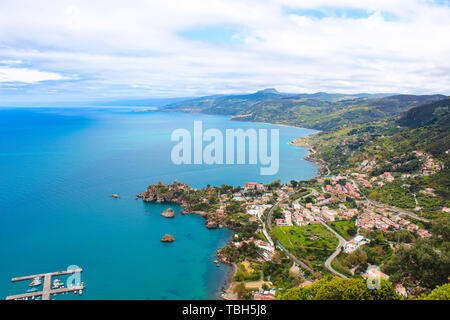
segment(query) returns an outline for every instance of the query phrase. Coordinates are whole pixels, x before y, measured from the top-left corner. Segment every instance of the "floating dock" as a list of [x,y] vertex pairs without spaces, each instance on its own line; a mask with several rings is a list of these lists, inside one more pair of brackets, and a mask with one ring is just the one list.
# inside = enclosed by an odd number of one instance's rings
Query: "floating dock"
[[23,294],[13,295],[6,297],[6,300],[15,300],[33,297],[42,296],[42,300],[50,300],[51,294],[57,294],[67,292],[72,292],[84,289],[84,285],[71,286],[69,287],[55,289],[51,289],[52,279],[53,276],[67,275],[68,274],[79,273],[83,272],[81,268],[77,269],[47,273],[38,274],[20,277],[12,278],[11,281],[14,282],[33,279],[39,277],[39,278],[44,277],[43,287],[42,291],[29,292]]

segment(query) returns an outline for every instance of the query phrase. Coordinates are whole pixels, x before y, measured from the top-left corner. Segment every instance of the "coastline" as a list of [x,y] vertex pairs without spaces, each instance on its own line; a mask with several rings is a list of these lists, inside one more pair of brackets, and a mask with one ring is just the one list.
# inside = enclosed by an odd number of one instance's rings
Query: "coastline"
[[238,300],[238,296],[234,293],[233,289],[235,282],[233,278],[236,273],[238,269],[236,264],[232,262],[231,266],[231,270],[228,273],[226,278],[221,288],[221,292],[222,292],[219,297],[223,300]]
[[319,165],[318,174],[315,178],[317,178],[325,174],[330,175],[330,171],[326,162],[321,159],[314,156],[317,152],[314,148],[314,147],[307,143],[304,139],[306,137],[299,137],[301,138],[297,138],[287,144],[289,144],[294,146],[308,148],[309,153],[306,157],[302,158],[305,160],[316,164]]

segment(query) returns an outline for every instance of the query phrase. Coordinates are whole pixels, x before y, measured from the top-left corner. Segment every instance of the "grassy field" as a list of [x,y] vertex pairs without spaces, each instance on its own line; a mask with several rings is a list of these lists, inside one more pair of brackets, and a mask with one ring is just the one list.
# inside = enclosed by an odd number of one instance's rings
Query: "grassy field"
[[[344,239],[348,240],[352,239],[355,235],[356,231],[355,225],[355,221],[353,220],[343,220],[341,221],[327,222],[327,224],[344,238]],[[349,234],[348,231],[350,230],[354,230],[354,234]]]
[[281,243],[284,246],[296,256],[308,263],[313,267],[317,264],[322,264],[335,249],[338,244],[338,240],[333,234],[320,224],[315,224],[301,227],[295,226],[274,226],[274,232],[276,237]]
[[238,264],[238,269],[236,273],[233,277],[233,280],[238,281],[256,281],[260,280],[261,276],[260,266],[256,264],[253,264],[248,261],[244,261],[244,262]]

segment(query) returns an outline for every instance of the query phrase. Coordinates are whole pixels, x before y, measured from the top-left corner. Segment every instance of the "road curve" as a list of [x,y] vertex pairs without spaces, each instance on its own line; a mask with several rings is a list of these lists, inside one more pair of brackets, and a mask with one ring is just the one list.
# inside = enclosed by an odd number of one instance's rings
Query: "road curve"
[[339,241],[338,247],[336,249],[325,262],[325,267],[333,274],[342,278],[348,278],[348,277],[340,273],[334,269],[331,265],[332,261],[338,256],[341,251],[342,247],[346,244],[346,240],[334,230],[321,220],[321,224],[334,234],[338,239]]

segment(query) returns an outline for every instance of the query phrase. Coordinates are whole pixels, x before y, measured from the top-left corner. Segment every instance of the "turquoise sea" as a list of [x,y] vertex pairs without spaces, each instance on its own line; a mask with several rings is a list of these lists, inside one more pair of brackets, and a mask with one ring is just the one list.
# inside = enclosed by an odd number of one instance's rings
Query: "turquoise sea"
[[[302,159],[308,154],[307,149],[286,144],[296,137],[308,135],[313,130],[231,121],[227,117],[184,114],[150,113],[133,113],[127,108],[52,108],[26,109],[0,108],[0,297],[26,292],[29,283],[11,283],[10,278],[17,276],[64,270],[70,265],[77,265],[83,268],[82,279],[87,286],[82,296],[72,294],[55,297],[58,299],[215,299],[229,270],[227,266],[217,267],[212,263],[215,251],[223,246],[233,236],[230,231],[223,229],[210,230],[204,227],[204,219],[198,216],[184,216],[179,213],[181,208],[173,204],[148,204],[135,199],[135,195],[145,190],[147,185],[160,181],[170,183],[177,179],[198,188],[220,184],[242,185],[246,180],[266,183],[279,179],[283,182],[316,177],[318,166]],[[170,152],[175,143],[170,141],[172,130],[179,128],[192,129],[194,120],[202,120],[205,128],[231,129],[238,128],[278,128],[280,132],[280,170],[276,176],[260,176],[258,165],[174,165],[170,160]],[[175,219],[166,219],[158,215],[169,206],[176,211]],[[167,233],[172,234],[177,240],[173,243],[161,243],[160,239]],[[109,198],[112,193],[119,193],[120,199]]]

